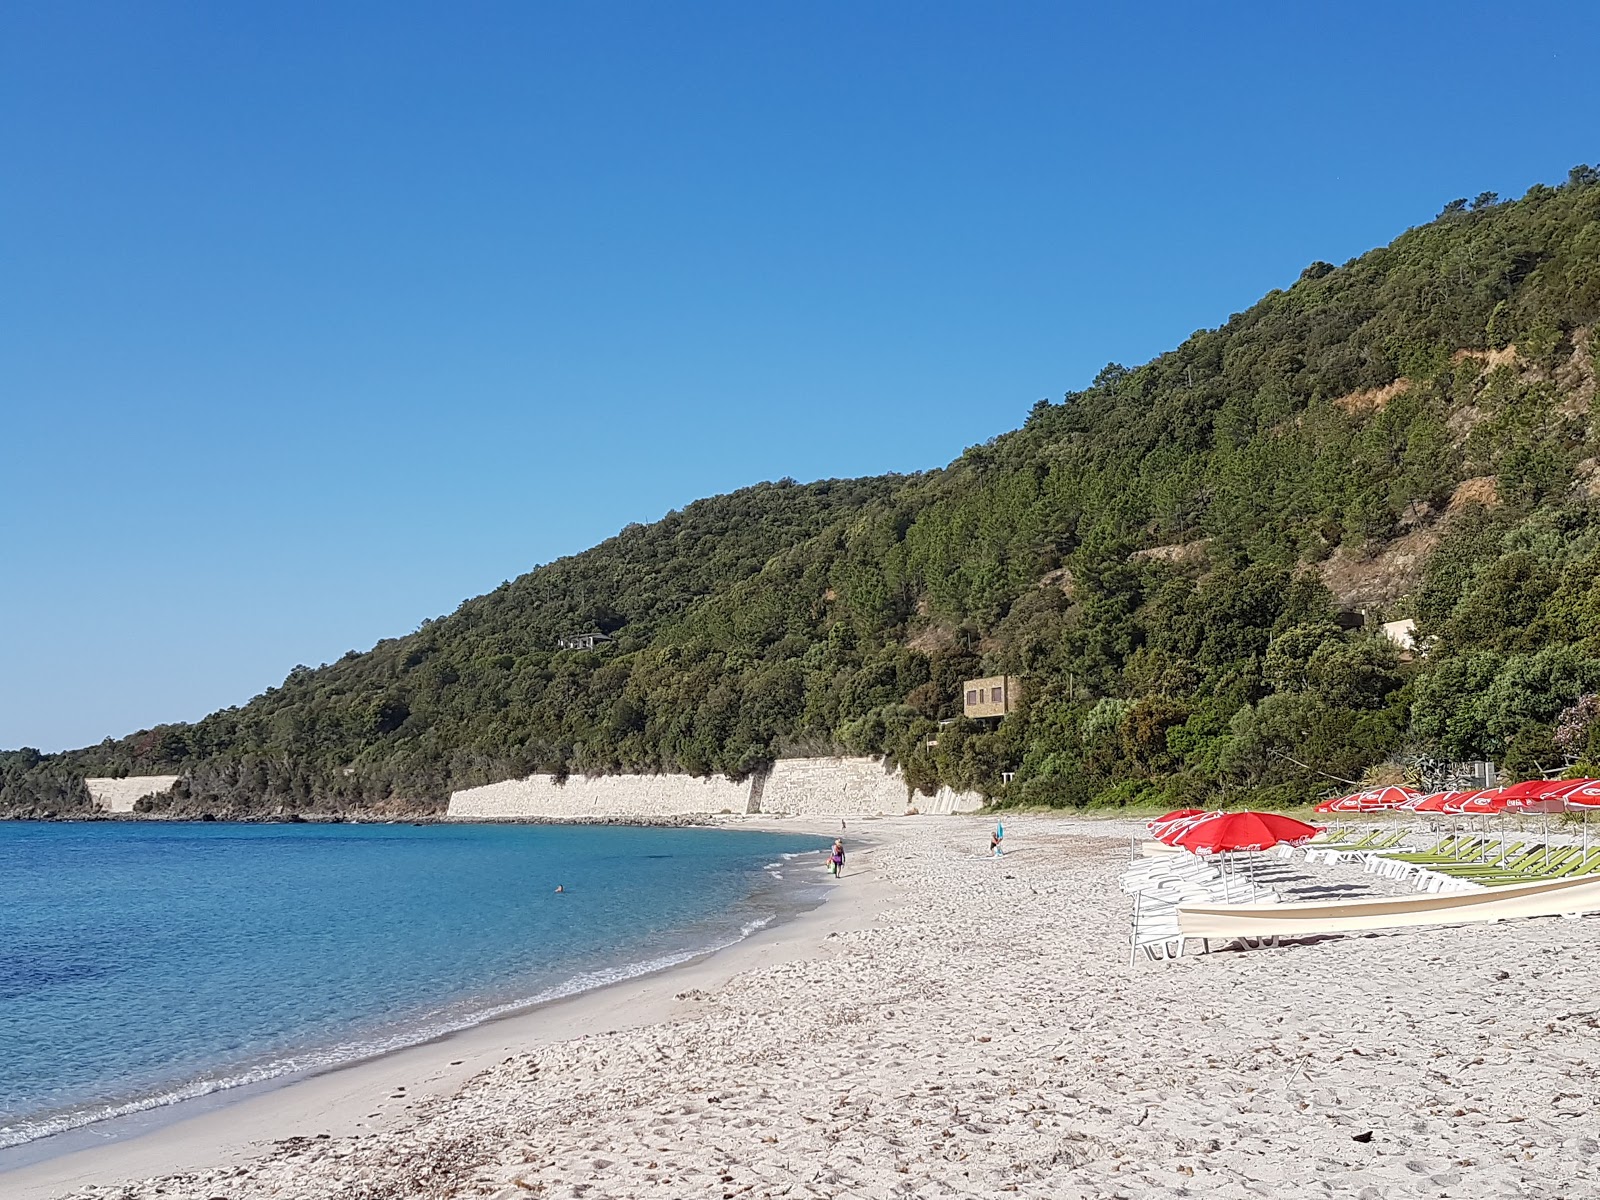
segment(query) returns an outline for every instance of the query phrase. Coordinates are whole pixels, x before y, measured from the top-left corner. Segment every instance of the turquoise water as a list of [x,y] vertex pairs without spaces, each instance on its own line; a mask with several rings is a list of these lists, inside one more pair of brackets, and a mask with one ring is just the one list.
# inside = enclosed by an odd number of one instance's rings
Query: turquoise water
[[97,1120],[304,1070],[324,1068],[418,1041],[502,1012],[663,968],[740,939],[788,911],[819,902],[823,840],[810,836],[722,830],[560,826],[250,825],[183,823],[0,824],[0,1146],[13,1145]]

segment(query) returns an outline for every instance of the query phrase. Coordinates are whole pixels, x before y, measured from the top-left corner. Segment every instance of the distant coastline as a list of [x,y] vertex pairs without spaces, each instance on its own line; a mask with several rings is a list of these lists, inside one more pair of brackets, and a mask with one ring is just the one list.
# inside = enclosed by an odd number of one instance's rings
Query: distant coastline
[[247,813],[199,814],[159,812],[133,813],[82,812],[33,815],[22,813],[0,813],[0,822],[141,824],[160,823],[206,823],[251,825],[284,824],[412,825],[572,825],[662,827],[707,827],[723,825],[729,820],[725,814],[695,814],[651,816],[622,815],[560,816],[517,816],[493,818],[454,818],[436,812],[397,817],[375,815],[368,811],[356,810],[346,813],[263,814]]

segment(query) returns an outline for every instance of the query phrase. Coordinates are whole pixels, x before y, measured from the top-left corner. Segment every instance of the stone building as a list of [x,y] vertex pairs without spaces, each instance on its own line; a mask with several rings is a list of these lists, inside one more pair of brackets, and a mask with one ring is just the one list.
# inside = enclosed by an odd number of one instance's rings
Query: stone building
[[1021,700],[1021,682],[1017,677],[1002,675],[971,680],[964,682],[964,715],[970,719],[1001,718],[1016,710]]

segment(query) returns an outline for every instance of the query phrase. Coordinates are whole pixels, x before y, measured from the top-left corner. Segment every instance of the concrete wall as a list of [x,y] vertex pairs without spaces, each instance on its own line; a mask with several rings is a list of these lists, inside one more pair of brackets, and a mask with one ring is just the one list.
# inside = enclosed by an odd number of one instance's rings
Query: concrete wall
[[762,787],[759,810],[763,813],[814,816],[837,816],[902,815],[908,808],[907,788],[898,771],[886,773],[879,759],[861,758],[813,758],[780,760],[775,762]]
[[455,792],[449,802],[448,817],[473,819],[532,818],[651,817],[747,811],[751,782],[732,783],[722,777],[703,779],[685,775],[651,775],[573,776],[561,784],[551,775],[535,775],[519,780],[511,780]]
[[452,795],[447,815],[463,819],[650,817],[710,814],[725,812],[817,816],[901,815],[913,808],[922,813],[972,812],[982,807],[981,797],[944,789],[935,797],[909,797],[899,771],[885,772],[880,760],[869,758],[780,759],[767,774],[736,784],[717,776],[709,780],[683,775],[572,776],[562,785],[546,774],[458,791]]
[[934,797],[916,796],[912,798],[912,803],[919,813],[930,815],[946,815],[981,811],[984,805],[983,797],[975,793],[957,792],[948,787],[941,787]]
[[933,797],[910,795],[900,771],[885,772],[881,759],[863,757],[777,760],[766,779],[757,811],[764,813],[815,816],[836,816],[902,815],[913,809],[922,814],[946,814],[977,811],[983,807],[982,797],[973,793],[957,793],[946,787]]
[[174,775],[116,778],[86,778],[85,782],[95,806],[102,811],[117,813],[132,813],[137,801],[146,796],[159,794],[168,791],[181,777]]

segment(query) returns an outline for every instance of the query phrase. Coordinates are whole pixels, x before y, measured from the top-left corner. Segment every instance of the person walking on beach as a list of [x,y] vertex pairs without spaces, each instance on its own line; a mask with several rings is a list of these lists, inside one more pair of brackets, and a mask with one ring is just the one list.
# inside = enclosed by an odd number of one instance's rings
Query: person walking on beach
[[1003,854],[1002,844],[1004,835],[1003,824],[997,823],[996,829],[991,837],[991,852],[994,857],[1001,857]]
[[836,839],[831,851],[829,859],[831,874],[836,878],[841,876],[845,860],[845,854],[842,839]]

